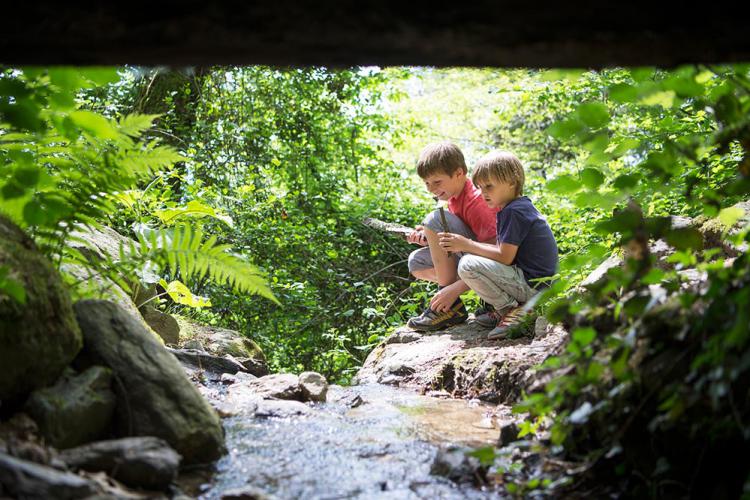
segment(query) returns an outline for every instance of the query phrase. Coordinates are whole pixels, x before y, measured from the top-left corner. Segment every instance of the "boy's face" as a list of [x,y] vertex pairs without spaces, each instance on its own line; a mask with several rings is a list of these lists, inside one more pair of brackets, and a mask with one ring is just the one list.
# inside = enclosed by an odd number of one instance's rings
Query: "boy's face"
[[491,178],[483,182],[478,183],[477,186],[481,191],[483,197],[489,206],[493,208],[503,208],[511,201],[516,198],[516,188],[515,184],[501,181],[497,179]]
[[438,173],[427,176],[423,179],[426,189],[434,196],[441,200],[445,201],[452,197],[459,195],[462,191],[466,182],[466,175],[462,170],[457,169],[452,176],[444,173]]

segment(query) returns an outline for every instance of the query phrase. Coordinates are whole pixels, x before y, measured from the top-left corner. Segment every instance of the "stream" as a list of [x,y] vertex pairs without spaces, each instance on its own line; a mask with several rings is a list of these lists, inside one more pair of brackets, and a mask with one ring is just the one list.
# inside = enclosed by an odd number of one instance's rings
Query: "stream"
[[[264,418],[241,414],[224,419],[228,452],[217,464],[212,478],[200,486],[197,495],[202,499],[217,499],[234,490],[251,487],[272,497],[315,499],[361,498],[427,499],[444,498],[497,498],[497,493],[476,488],[469,482],[459,484],[430,472],[437,456],[444,450],[458,447],[480,447],[495,444],[499,434],[497,418],[509,416],[510,408],[471,401],[424,396],[408,390],[384,385],[375,384],[349,387],[330,386],[327,403],[309,403],[309,415]],[[456,451],[451,456],[463,457],[463,451]]]

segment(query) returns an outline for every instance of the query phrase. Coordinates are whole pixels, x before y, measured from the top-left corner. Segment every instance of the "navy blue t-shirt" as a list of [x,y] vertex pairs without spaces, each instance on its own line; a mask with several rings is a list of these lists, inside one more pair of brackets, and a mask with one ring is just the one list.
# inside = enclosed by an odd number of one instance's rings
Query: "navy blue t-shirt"
[[558,260],[558,251],[555,239],[546,220],[534,206],[528,197],[524,196],[511,200],[497,215],[497,243],[506,243],[519,246],[513,264],[518,266],[523,272],[527,283],[533,287],[548,286],[550,282],[540,283],[530,281],[537,278],[553,276],[557,272]]

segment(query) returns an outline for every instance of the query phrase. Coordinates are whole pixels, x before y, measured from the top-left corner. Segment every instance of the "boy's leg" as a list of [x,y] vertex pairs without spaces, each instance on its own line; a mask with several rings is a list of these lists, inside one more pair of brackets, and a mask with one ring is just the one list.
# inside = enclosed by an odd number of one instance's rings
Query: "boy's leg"
[[[428,247],[430,254],[430,258],[434,265],[435,278],[441,289],[453,285],[460,285],[460,291],[466,290],[462,284],[458,283],[457,266],[460,255],[449,255],[439,246],[437,232],[443,232],[442,219],[437,209],[425,218],[423,222],[424,230],[428,240]],[[435,330],[463,322],[469,317],[461,300],[458,296],[445,310],[437,311],[429,307],[419,316],[410,319],[407,325],[417,330]],[[475,240],[474,234],[462,220],[446,210],[445,216],[449,232],[459,234]]]
[[458,276],[484,300],[493,306],[499,314],[504,314],[523,303],[527,302],[536,292],[527,284],[523,276],[523,272],[516,266],[508,266],[484,257],[468,254],[462,257],[458,267]]
[[432,260],[430,250],[428,247],[422,247],[411,252],[408,259],[408,267],[409,271],[415,278],[437,283],[437,277]]

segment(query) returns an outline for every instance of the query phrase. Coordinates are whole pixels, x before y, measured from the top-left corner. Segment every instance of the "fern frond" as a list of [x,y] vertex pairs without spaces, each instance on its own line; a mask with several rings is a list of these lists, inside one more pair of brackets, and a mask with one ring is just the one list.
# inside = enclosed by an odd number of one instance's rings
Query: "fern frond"
[[211,236],[204,242],[201,228],[194,228],[188,225],[182,225],[172,228],[154,230],[146,237],[141,231],[138,235],[142,259],[153,261],[169,270],[187,284],[194,278],[202,279],[206,277],[217,284],[230,286],[234,291],[260,295],[273,301],[279,303],[267,283],[264,273],[257,267],[230,252],[230,245],[216,245],[217,236]]

